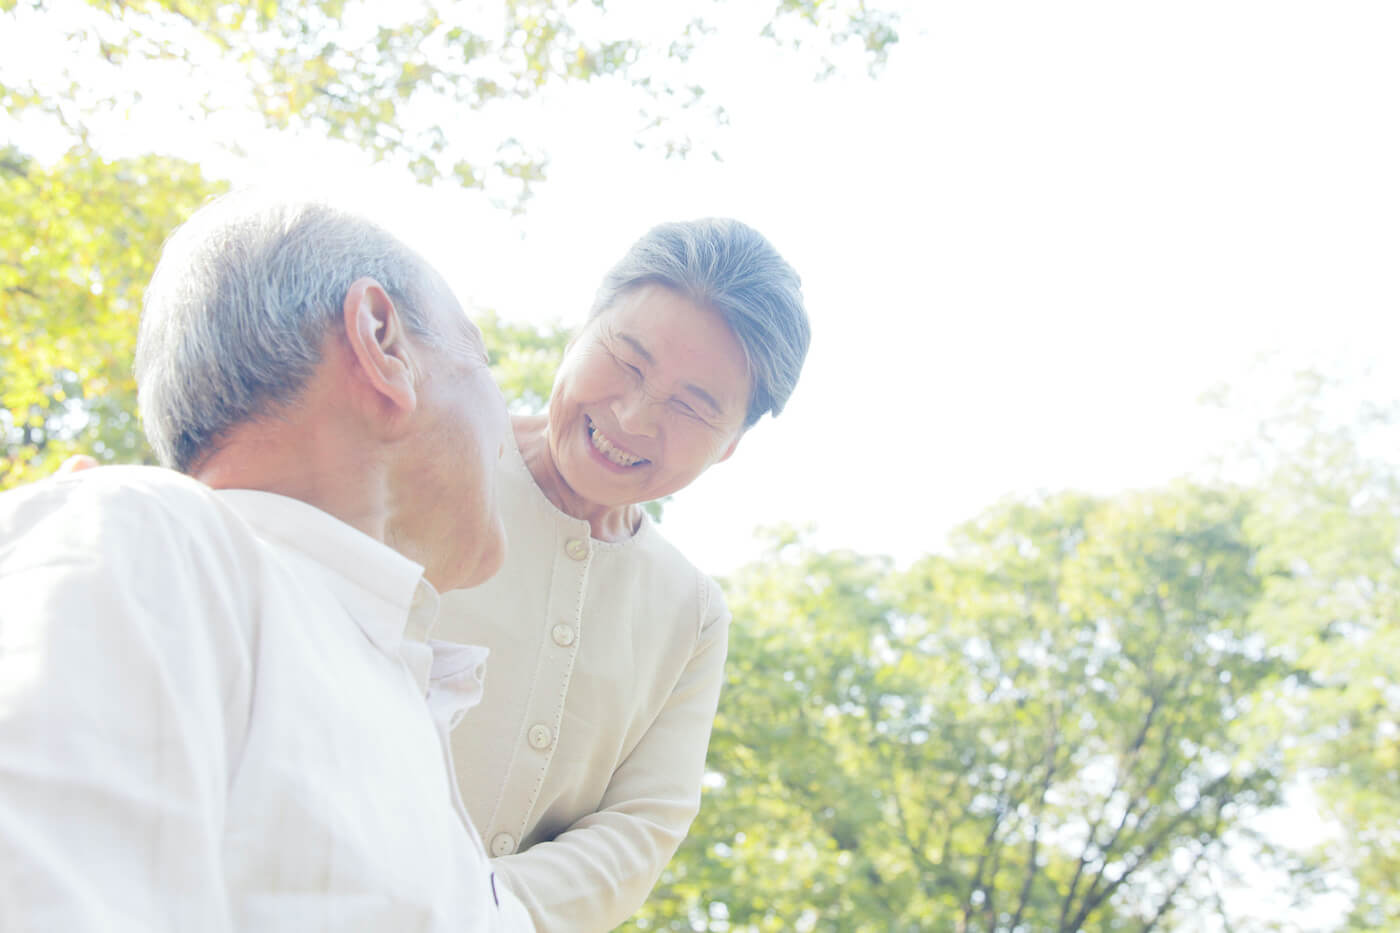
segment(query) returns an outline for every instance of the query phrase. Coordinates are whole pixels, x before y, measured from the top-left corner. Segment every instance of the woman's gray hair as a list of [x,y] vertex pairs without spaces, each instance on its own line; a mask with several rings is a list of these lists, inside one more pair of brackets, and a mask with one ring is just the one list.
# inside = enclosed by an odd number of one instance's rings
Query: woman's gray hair
[[341,319],[344,298],[359,277],[374,277],[393,299],[408,330],[432,340],[435,330],[425,316],[424,291],[432,288],[430,267],[414,252],[371,221],[318,201],[283,200],[260,192],[239,192],[218,198],[200,209],[169,238],[146,293],[136,352],[138,398],[147,436],[160,463],[188,473],[230,428],[296,401],[321,358],[322,345],[329,328]]
[[778,415],[794,389],[810,343],[810,328],[802,297],[799,276],[761,234],[737,220],[722,218],[709,218],[692,221],[660,224],[644,235],[606,275],[589,314],[590,320],[612,306],[625,291],[648,284],[660,284],[698,304],[721,314],[745,350],[752,384],[744,425],[749,428],[768,412]]

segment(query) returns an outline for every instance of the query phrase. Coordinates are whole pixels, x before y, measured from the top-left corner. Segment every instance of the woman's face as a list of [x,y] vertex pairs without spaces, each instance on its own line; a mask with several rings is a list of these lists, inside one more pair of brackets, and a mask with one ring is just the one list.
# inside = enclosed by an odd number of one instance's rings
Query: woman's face
[[612,306],[589,321],[569,349],[557,375],[549,403],[549,445],[556,469],[574,493],[598,506],[617,507],[656,499],[685,487],[710,466],[732,455],[742,432],[751,387],[743,347],[721,316],[660,285],[650,284],[624,292]]

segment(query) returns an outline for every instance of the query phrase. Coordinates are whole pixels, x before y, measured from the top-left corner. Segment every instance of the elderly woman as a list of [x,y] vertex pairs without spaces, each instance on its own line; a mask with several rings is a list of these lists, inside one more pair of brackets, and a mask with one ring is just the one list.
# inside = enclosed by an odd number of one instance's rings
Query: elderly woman
[[810,338],[797,275],[760,234],[731,219],[660,225],[645,235],[605,277],[585,326],[568,347],[544,415],[515,417],[498,481],[509,536],[504,568],[484,586],[445,594],[436,636],[490,646],[485,699],[452,735],[462,794],[503,880],[524,901],[540,931],[607,931],[640,907],[698,811],[705,753],[723,677],[729,615],[719,588],[662,537],[641,505],[679,490],[734,453],[744,433],[767,412],[779,413],[797,382]]

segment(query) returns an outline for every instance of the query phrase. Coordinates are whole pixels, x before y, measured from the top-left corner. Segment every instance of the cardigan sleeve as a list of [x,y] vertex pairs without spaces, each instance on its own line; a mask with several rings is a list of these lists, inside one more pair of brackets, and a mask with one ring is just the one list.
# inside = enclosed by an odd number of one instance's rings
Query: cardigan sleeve
[[542,842],[518,854],[494,860],[498,874],[525,905],[539,930],[555,933],[602,933],[613,929],[640,908],[698,812],[705,757],[723,679],[730,615],[716,584],[705,577],[703,621],[693,653],[660,712],[634,750],[614,771],[599,809],[583,817],[551,841]]

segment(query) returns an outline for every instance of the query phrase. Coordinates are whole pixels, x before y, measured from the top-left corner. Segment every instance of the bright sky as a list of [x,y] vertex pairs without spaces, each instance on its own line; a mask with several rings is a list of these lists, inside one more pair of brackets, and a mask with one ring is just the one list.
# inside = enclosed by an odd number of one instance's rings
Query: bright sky
[[[245,182],[340,176],[442,268],[468,306],[492,307],[511,320],[579,322],[604,271],[652,223],[711,214],[734,215],[763,231],[802,274],[815,337],[803,379],[785,414],[752,430],[734,459],[717,467],[668,505],[664,530],[707,571],[725,573],[758,553],[751,529],[776,522],[813,523],[818,543],[909,559],[939,547],[947,530],[1005,496],[1071,488],[1103,492],[1158,483],[1194,467],[1248,426],[1198,405],[1200,393],[1221,383],[1252,387],[1261,356],[1275,375],[1312,364],[1349,376],[1371,367],[1378,390],[1400,398],[1400,378],[1388,364],[1400,340],[1400,119],[1400,8],[1388,3],[910,4],[887,70],[873,81],[858,68],[819,83],[807,65],[753,37],[762,10],[733,10],[684,75],[729,112],[727,128],[691,121],[702,142],[724,156],[671,160],[635,147],[636,100],[605,82],[561,92],[490,123],[471,113],[443,116],[444,131],[464,137],[521,133],[550,154],[550,178],[521,218],[453,189],[427,191],[388,171],[365,174],[356,155],[307,140],[245,133],[246,160],[207,155],[206,170]],[[200,127],[162,127],[155,108],[116,123],[117,146],[143,152],[163,136],[178,153],[198,150]],[[656,4],[615,0],[613,16],[655,21]],[[29,36],[23,46],[39,69],[55,59]]]
[[[1254,388],[1261,356],[1274,374],[1312,365],[1358,379],[1370,367],[1373,391],[1400,397],[1400,168],[1400,5],[1385,3],[1208,2],[912,4],[887,70],[875,81],[858,72],[821,82],[735,23],[693,61],[693,81],[729,111],[728,128],[697,128],[724,159],[668,160],[634,147],[635,102],[606,84],[562,92],[510,117],[535,132],[550,156],[550,177],[523,217],[513,218],[459,191],[427,191],[380,171],[366,196],[443,270],[468,306],[493,307],[510,320],[578,322],[604,270],[652,223],[718,213],[737,216],[764,232],[802,273],[815,337],[802,383],[783,417],[759,424],[737,453],[669,505],[662,529],[705,570],[723,574],[757,553],[751,529],[776,522],[815,523],[818,543],[910,559],[939,546],[947,530],[1005,496],[1072,487],[1103,492],[1158,483],[1192,469],[1247,429],[1247,419],[1210,413],[1196,399],[1218,383]],[[352,173],[355,159],[307,140],[261,140],[250,131],[245,162],[210,157],[207,170],[246,182]],[[135,152],[159,138],[135,113],[116,135]],[[498,133],[471,113],[443,118],[448,133]],[[185,147],[197,145],[199,127],[165,128]],[[661,8],[627,0],[647,17]]]
[[815,332],[809,363],[787,413],[754,429],[734,459],[716,468],[667,507],[665,531],[705,568],[722,573],[755,553],[749,530],[762,523],[815,522],[820,543],[909,558],[937,547],[947,530],[1005,495],[1070,487],[1105,491],[1160,482],[1195,466],[1242,428],[1196,402],[1213,384],[1248,384],[1260,355],[1273,356],[1272,372],[1319,364],[1346,375],[1373,363],[1398,396],[1400,384],[1385,368],[1400,342],[1400,119],[1400,8],[1390,5],[1215,4],[929,4],[909,19],[886,72],[875,82],[858,75],[821,83],[740,42],[700,79],[730,112],[730,128],[713,136],[725,160],[664,161],[631,145],[631,110],[600,95],[567,97],[543,114],[550,129],[551,177],[521,223],[425,195],[416,216],[429,250],[465,296],[515,319],[577,321],[603,271],[649,224],[666,219],[732,213],[765,232],[802,274]]

